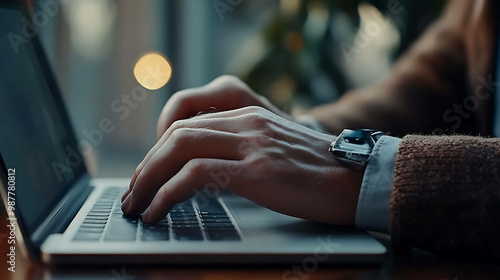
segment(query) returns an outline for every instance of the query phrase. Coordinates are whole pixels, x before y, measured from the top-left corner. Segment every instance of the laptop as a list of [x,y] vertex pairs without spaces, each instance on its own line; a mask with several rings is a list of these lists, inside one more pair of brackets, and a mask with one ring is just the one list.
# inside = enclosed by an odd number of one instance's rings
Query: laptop
[[[15,1],[0,0],[0,131],[0,158],[1,194],[18,241],[15,245],[33,260],[53,264],[140,264],[209,264],[262,264],[285,263],[378,263],[385,259],[387,249],[367,233],[355,228],[320,224],[276,213],[229,192],[214,193],[200,192],[190,199],[176,205],[165,218],[155,225],[144,225],[140,218],[123,217],[120,199],[131,179],[96,179],[89,176],[58,87],[35,31],[36,23],[30,20],[26,8]],[[39,13],[38,21],[44,17]]]

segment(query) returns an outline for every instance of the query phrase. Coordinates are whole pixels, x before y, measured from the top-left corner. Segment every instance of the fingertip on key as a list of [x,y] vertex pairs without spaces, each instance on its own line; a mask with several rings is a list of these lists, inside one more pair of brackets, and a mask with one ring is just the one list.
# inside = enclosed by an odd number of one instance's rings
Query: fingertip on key
[[149,207],[148,207],[142,215],[142,221],[147,224],[151,223],[151,211]]
[[141,161],[137,167],[136,168],[133,175],[129,185],[129,189],[131,190],[135,184],[135,183],[140,172],[141,169],[142,171],[142,166],[144,162],[145,161]]
[[130,189],[128,190],[123,194],[121,198],[121,202],[123,203],[126,198],[127,198],[129,193],[130,193]]
[[123,202],[121,207],[122,211],[126,214],[130,214],[129,211],[130,206],[131,208],[132,201],[131,203],[132,199],[133,192],[130,192]]

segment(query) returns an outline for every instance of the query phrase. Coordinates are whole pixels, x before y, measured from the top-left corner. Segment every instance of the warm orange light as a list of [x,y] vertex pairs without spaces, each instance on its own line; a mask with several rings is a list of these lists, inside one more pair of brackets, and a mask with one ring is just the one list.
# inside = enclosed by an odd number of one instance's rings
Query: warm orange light
[[158,52],[150,52],[143,55],[136,63],[134,70],[134,75],[136,79],[141,85],[147,89],[151,90],[155,90],[159,89],[165,85],[170,80],[172,73],[172,67],[169,60],[162,54]]

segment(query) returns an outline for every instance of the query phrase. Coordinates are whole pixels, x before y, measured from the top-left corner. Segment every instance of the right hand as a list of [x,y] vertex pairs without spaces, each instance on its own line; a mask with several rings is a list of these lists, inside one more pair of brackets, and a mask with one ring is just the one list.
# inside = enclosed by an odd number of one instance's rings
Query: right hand
[[[167,102],[160,115],[157,125],[157,136],[159,140],[168,128],[176,121],[190,118],[213,109],[216,111],[225,111],[237,109],[250,106],[258,106],[266,109],[283,118],[293,121],[292,117],[275,107],[268,99],[253,92],[251,88],[235,76],[225,75],[217,78],[208,84],[201,87],[188,89],[176,92]],[[145,164],[156,150],[156,145],[140,164],[137,168],[129,189],[122,197],[122,202],[130,192],[135,182],[136,176],[144,167]]]
[[292,117],[277,108],[266,98],[255,93],[243,82],[238,78],[233,76],[225,75],[217,78],[205,86],[183,90],[175,93],[168,101],[164,107],[160,115],[157,126],[157,136],[159,140],[163,134],[170,126],[175,121],[189,118],[197,115],[201,112],[205,112],[212,109],[216,111],[224,111],[236,109],[249,106],[257,106],[262,107],[288,120],[293,120]]
[[214,190],[230,189],[235,194],[246,198],[260,205],[280,213],[324,223],[343,225],[354,225],[355,217],[363,173],[349,169],[338,162],[327,150],[334,136],[315,131],[280,117],[266,109],[258,106],[248,106],[243,108],[201,115],[187,120],[180,120],[171,125],[136,170],[131,182],[131,191],[127,192],[121,208],[126,215],[136,216],[142,214],[143,223],[154,223],[164,218],[174,205],[187,199],[203,188]]

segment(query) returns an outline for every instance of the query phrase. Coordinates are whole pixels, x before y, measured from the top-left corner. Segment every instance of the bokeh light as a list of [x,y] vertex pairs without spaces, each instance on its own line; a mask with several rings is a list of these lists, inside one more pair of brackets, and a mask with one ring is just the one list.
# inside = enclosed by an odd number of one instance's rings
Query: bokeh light
[[140,84],[147,89],[152,90],[156,90],[161,88],[168,83],[171,77],[172,73],[172,67],[170,61],[162,54],[158,52],[148,52],[140,57],[136,63],[134,69],[134,75],[139,84]]

